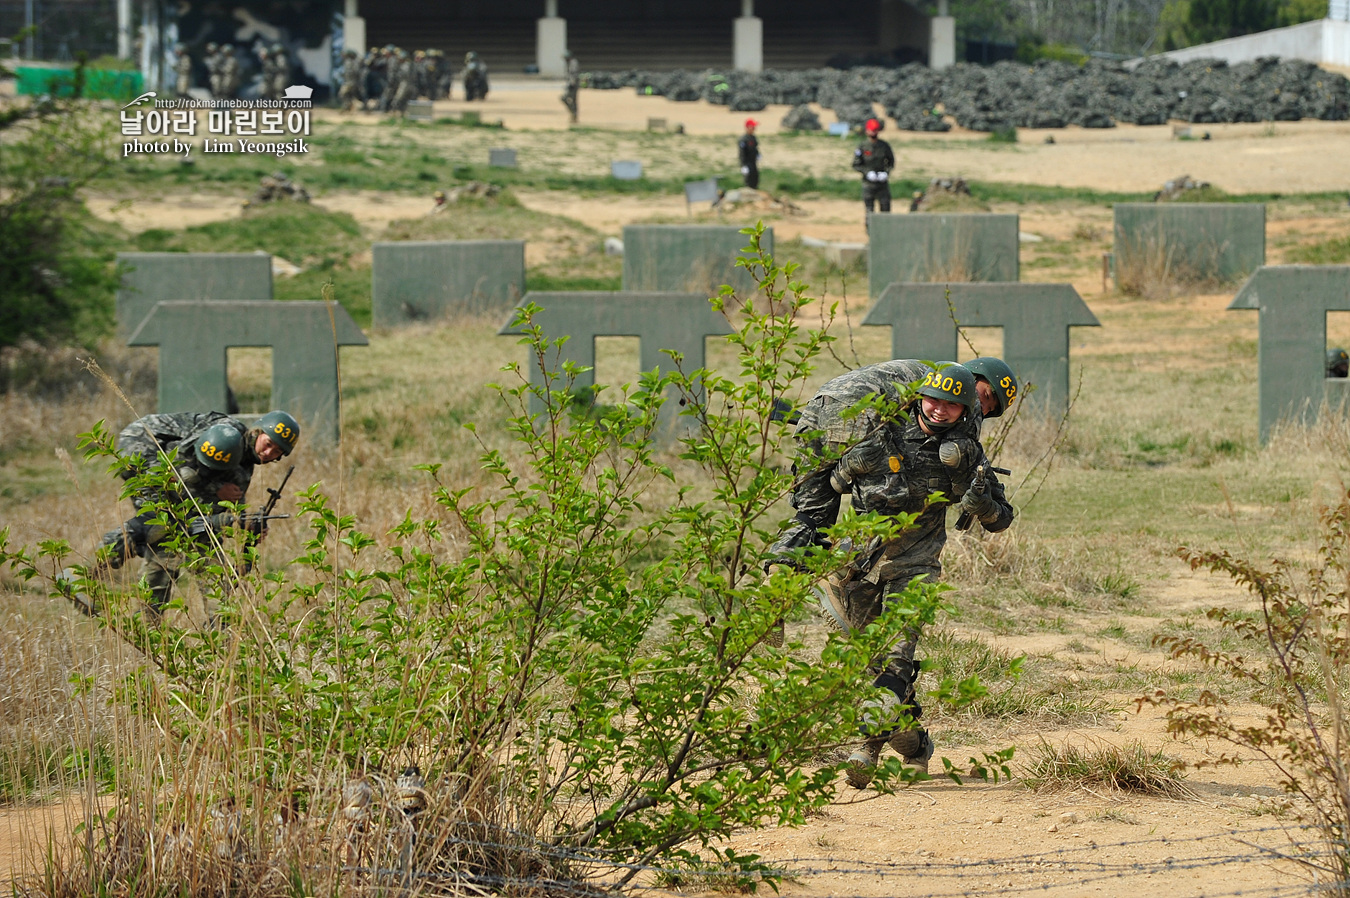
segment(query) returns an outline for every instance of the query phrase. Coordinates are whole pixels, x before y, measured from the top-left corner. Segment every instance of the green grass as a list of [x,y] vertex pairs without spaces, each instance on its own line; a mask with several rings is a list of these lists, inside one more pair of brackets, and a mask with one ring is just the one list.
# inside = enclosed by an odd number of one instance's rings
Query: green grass
[[248,210],[237,218],[176,230],[158,228],[144,231],[131,241],[137,250],[148,252],[267,252],[302,266],[328,259],[343,258],[368,247],[359,225],[349,214],[327,211],[310,204],[276,201]]
[[1290,262],[1314,264],[1343,264],[1350,263],[1350,236],[1333,238],[1308,245],[1298,246],[1290,251],[1288,258]]

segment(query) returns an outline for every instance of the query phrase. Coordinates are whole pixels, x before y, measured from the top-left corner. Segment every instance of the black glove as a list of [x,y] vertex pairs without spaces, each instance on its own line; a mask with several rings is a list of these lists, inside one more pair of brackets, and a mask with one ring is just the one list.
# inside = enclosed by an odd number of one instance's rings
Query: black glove
[[939,459],[946,466],[956,468],[966,467],[974,463],[979,457],[979,446],[975,441],[964,439],[955,439],[942,442],[939,447]]
[[777,539],[770,548],[771,557],[764,564],[765,574],[769,573],[772,566],[779,564],[799,569],[799,562],[789,553],[814,545],[819,545],[829,549],[830,542],[820,535],[816,526],[813,522],[799,514]]
[[960,503],[960,511],[970,513],[976,518],[982,520],[997,516],[999,509],[998,503],[990,496],[987,490],[977,492],[973,488],[965,493]]
[[889,448],[880,436],[873,436],[859,443],[844,453],[836,464],[830,476],[831,486],[840,494],[851,493],[854,479],[858,476],[886,471],[890,471],[889,462],[891,455]]
[[220,512],[190,519],[188,523],[188,531],[190,535],[197,536],[212,532],[218,532],[228,527],[239,525],[239,517],[233,512]]

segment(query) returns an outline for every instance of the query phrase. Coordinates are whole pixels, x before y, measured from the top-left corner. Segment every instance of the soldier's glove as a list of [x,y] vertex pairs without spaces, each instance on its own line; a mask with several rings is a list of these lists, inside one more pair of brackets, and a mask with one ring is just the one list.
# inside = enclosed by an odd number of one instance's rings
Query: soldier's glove
[[939,459],[944,465],[954,468],[966,467],[975,463],[979,455],[978,447],[975,441],[962,439],[944,441],[939,447]]
[[869,171],[865,173],[865,179],[870,182],[877,183],[884,183],[888,181],[888,172],[884,171]]
[[774,565],[783,565],[796,570],[800,569],[799,559],[793,557],[794,551],[814,545],[819,545],[829,549],[830,542],[821,536],[814,522],[799,513],[768,550],[771,557],[764,563],[764,570],[767,575]]
[[830,475],[831,486],[837,493],[846,494],[852,491],[854,479],[858,476],[890,470],[888,463],[890,452],[882,440],[874,437],[860,442],[842,455]]
[[966,492],[960,503],[960,508],[963,513],[968,512],[981,521],[998,516],[999,508],[998,504],[986,490],[978,492],[972,489]]
[[190,535],[195,536],[218,532],[226,528],[239,525],[239,516],[232,512],[221,512],[190,519],[188,523],[188,531]]

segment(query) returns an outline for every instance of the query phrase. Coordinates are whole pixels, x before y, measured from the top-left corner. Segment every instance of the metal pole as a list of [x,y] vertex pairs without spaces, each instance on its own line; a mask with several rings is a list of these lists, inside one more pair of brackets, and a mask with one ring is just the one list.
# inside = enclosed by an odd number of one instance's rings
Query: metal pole
[[118,59],[131,59],[133,43],[132,36],[132,0],[117,0],[118,44]]
[[25,0],[24,8],[25,14],[25,28],[26,32],[25,45],[25,56],[30,60],[34,58],[34,35],[33,31],[34,21],[34,0]]

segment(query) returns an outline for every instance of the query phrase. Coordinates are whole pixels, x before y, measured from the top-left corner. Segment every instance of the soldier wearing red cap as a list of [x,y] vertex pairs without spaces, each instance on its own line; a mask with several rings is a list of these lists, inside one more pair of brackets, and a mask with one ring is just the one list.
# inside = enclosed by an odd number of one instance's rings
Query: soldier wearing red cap
[[757,190],[759,181],[758,163],[759,155],[757,138],[754,133],[758,123],[752,119],[747,119],[745,123],[745,133],[738,142],[740,165],[745,186]]
[[863,175],[862,196],[867,213],[871,213],[876,205],[883,214],[891,212],[891,196],[889,186],[889,175],[895,164],[895,159],[891,146],[878,137],[883,125],[876,118],[866,120],[865,129],[867,140],[856,148],[852,165],[854,169]]

